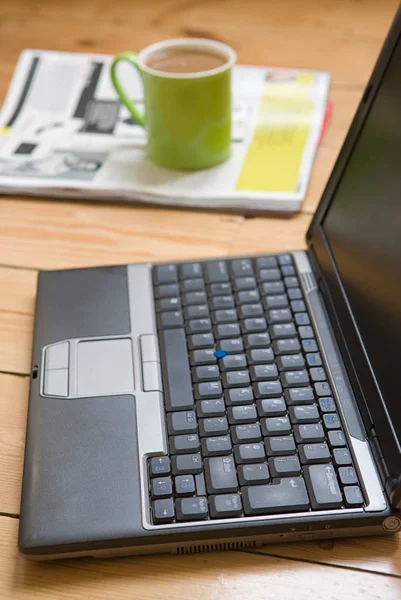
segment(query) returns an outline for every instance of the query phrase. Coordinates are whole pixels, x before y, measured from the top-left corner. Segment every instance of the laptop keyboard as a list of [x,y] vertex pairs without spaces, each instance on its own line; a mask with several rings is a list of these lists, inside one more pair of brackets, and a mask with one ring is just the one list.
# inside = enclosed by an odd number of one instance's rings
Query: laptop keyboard
[[169,449],[169,455],[150,458],[148,462],[151,514],[153,523],[158,524],[333,509],[362,507],[364,500],[322,359],[291,255],[282,254],[252,258],[158,265],[153,268],[154,291],[158,324]]

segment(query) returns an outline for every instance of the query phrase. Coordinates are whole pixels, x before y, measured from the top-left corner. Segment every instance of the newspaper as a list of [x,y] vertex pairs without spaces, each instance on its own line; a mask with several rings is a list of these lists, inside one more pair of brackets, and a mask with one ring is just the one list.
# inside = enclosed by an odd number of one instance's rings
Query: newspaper
[[[196,171],[174,171],[153,164],[146,156],[146,131],[132,120],[128,110],[119,102],[109,76],[111,56],[26,49],[22,52],[0,114],[0,192],[4,193],[62,197],[136,201],[178,206],[232,209],[254,214],[260,211],[296,211],[305,195],[316,149],[324,120],[330,77],[327,72],[307,70],[236,65],[233,70],[232,150],[230,159],[217,167]],[[138,105],[143,107],[143,90],[138,72],[126,63],[120,63],[118,76]]]

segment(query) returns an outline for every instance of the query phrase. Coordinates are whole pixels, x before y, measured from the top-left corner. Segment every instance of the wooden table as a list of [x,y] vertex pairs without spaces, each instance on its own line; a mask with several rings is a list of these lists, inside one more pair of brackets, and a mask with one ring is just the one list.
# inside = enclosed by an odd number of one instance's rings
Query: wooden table
[[267,218],[244,219],[240,216],[103,204],[0,197],[0,599],[128,599],[203,598],[227,600],[272,598],[278,595],[282,598],[344,600],[359,598],[394,600],[401,597],[401,537],[328,541],[269,546],[257,551],[243,551],[187,556],[162,556],[108,560],[74,560],[36,565],[17,556],[17,535],[36,280],[38,269],[58,268],[292,249],[304,246],[304,235],[397,6],[396,0],[280,0],[120,0],[116,3],[105,0],[0,0],[0,100],[4,96],[19,52],[25,47],[114,53],[124,49],[136,50],[159,39],[182,36],[204,36],[225,41],[237,49],[240,63],[326,68],[332,73],[331,97],[335,110],[317,157],[308,194],[300,213],[291,219]]

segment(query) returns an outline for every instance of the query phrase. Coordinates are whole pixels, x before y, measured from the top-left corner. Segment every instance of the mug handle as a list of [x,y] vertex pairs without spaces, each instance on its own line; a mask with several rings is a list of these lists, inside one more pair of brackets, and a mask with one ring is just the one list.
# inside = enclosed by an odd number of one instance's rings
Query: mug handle
[[138,63],[138,58],[136,54],[132,52],[122,52],[113,59],[111,66],[111,79],[115,89],[121,101],[127,108],[131,114],[135,122],[136,122],[145,129],[145,115],[138,109],[136,105],[128,96],[120,84],[117,77],[116,70],[117,66],[120,61],[126,61],[133,65],[138,71],[142,78],[142,73]]

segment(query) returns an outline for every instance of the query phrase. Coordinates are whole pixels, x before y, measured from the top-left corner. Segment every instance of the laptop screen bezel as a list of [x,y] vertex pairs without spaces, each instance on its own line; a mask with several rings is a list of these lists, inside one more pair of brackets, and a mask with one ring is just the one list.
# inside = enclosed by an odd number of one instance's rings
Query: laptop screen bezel
[[401,36],[401,5],[395,17],[348,133],[311,224],[306,235],[306,239],[314,269],[330,315],[336,335],[361,412],[368,430],[373,425],[383,452],[390,477],[392,490],[401,480],[401,431],[398,438],[393,428],[366,352],[339,274],[323,226],[324,221],[333,201],[349,160],[380,87],[388,66]]

